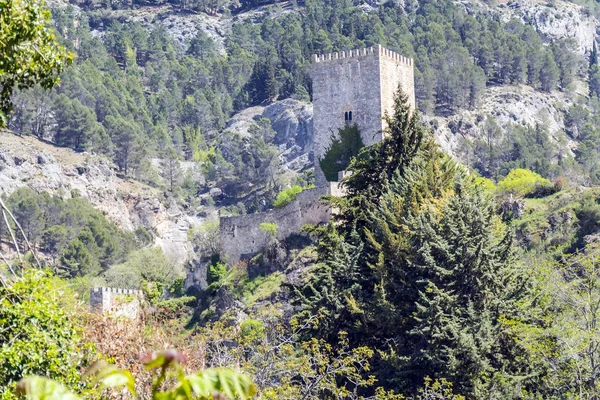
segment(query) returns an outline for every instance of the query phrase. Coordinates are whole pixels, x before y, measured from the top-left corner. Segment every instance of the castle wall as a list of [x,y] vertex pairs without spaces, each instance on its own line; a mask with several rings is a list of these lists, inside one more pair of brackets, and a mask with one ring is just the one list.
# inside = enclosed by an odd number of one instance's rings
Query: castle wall
[[320,196],[329,192],[323,188],[312,188],[299,193],[294,201],[284,207],[266,212],[233,217],[220,217],[220,250],[221,258],[225,260],[230,264],[234,264],[243,258],[248,258],[260,252],[267,243],[269,238],[268,234],[260,229],[260,223],[274,223],[278,226],[277,239],[282,240],[295,233],[299,233],[303,225],[310,224],[319,224],[329,221],[331,214],[329,207],[319,203]]
[[141,311],[141,302],[143,298],[143,292],[139,290],[111,288],[103,287],[90,288],[90,307],[94,312],[101,313],[107,312],[116,317],[125,317],[131,319],[137,319]]

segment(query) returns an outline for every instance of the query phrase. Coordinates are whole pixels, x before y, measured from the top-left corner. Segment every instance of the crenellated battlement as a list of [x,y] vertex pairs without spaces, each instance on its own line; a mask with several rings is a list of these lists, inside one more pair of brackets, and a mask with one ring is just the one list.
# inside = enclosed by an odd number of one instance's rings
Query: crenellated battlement
[[395,61],[400,64],[413,67],[413,59],[411,58],[405,57],[393,51],[387,49],[379,45],[372,47],[324,54],[314,54],[312,57],[312,63],[320,63],[353,58],[366,57],[375,55],[379,55]]
[[90,288],[90,306],[92,310],[101,313],[108,312],[117,316],[122,316],[133,319],[138,317],[140,310],[140,304],[143,300],[144,296],[142,290],[102,287]]
[[104,287],[93,287],[95,288],[91,288],[91,293],[98,293],[100,292],[105,293],[109,293],[117,295],[134,296],[143,296],[143,292],[141,290],[129,289],[116,288]]

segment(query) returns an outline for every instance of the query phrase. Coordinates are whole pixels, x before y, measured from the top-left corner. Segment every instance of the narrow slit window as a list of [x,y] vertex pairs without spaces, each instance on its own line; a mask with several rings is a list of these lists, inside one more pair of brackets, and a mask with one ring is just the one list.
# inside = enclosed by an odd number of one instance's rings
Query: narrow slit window
[[349,113],[347,112],[345,112],[345,121],[348,121],[349,119]]
[[352,112],[351,110],[348,114],[348,120],[351,121],[352,121]]

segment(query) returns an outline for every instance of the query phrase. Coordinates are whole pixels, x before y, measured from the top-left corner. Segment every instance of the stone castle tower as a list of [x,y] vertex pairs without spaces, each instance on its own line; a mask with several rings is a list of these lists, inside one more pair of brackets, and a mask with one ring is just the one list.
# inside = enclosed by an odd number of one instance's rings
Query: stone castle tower
[[324,175],[319,165],[319,160],[323,158],[331,141],[331,137],[346,125],[357,124],[364,144],[369,145],[382,141],[382,130],[386,127],[382,117],[386,111],[391,113],[393,105],[393,97],[399,86],[408,95],[411,106],[415,108],[413,60],[379,46],[324,55],[312,55],[313,104],[313,144],[316,186],[320,187],[328,185]]

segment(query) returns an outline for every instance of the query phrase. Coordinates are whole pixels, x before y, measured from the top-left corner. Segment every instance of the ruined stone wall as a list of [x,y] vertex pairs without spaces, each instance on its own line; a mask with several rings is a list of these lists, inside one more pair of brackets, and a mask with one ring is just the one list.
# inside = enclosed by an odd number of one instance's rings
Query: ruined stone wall
[[117,317],[124,317],[132,319],[137,319],[141,312],[141,303],[143,299],[143,292],[139,290],[111,288],[103,287],[90,288],[90,306],[93,311],[99,313],[107,312]]
[[220,250],[221,258],[230,264],[234,264],[243,258],[248,258],[262,251],[269,238],[268,234],[260,229],[260,223],[274,223],[278,226],[277,240],[283,240],[292,234],[299,233],[303,225],[310,224],[318,224],[328,222],[331,215],[329,207],[319,204],[319,197],[329,192],[328,188],[311,188],[298,194],[296,200],[281,208],[266,212],[233,217],[220,217]]
[[[357,124],[365,145],[371,145],[381,141],[384,124],[381,118],[386,110],[391,110],[393,103],[393,96],[399,85],[407,92],[414,107],[414,88],[413,61],[378,45],[374,47],[324,55],[314,55],[312,59],[313,103],[314,114],[313,118],[315,174],[316,186],[328,185],[317,161],[322,158],[331,142],[331,137],[347,124]],[[346,121],[346,112],[352,112],[352,121]]]

